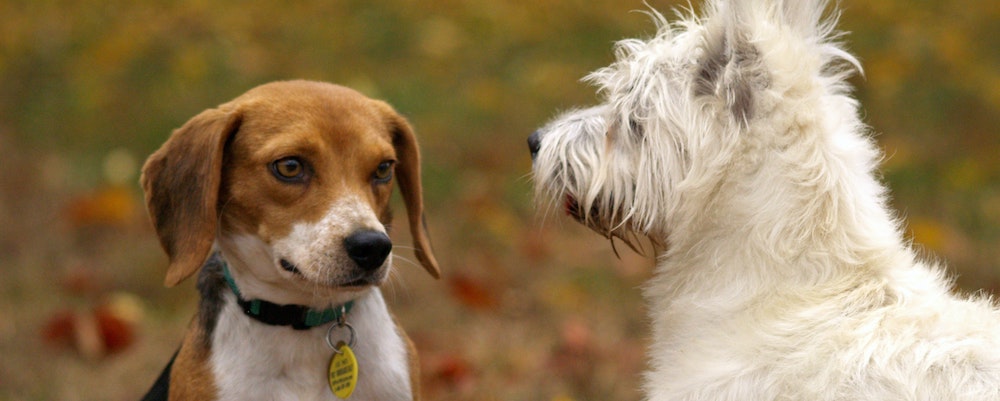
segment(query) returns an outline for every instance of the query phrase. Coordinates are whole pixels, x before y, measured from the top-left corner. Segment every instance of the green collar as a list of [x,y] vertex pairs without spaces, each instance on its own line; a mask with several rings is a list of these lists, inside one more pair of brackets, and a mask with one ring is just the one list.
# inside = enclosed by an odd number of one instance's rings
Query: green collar
[[256,320],[269,325],[290,326],[296,330],[304,330],[319,326],[336,321],[342,321],[354,306],[354,301],[350,301],[344,304],[322,310],[317,310],[301,305],[281,305],[258,299],[248,300],[244,299],[229,271],[228,264],[223,260],[222,267],[225,280],[230,288],[236,296],[238,304],[246,315]]

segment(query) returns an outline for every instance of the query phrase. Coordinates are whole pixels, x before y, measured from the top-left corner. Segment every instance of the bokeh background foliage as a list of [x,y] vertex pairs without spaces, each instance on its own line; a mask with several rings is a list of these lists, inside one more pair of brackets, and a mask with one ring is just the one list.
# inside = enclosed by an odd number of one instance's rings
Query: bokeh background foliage
[[[166,262],[148,225],[136,180],[140,163],[176,127],[201,110],[224,102],[258,84],[279,79],[304,78],[342,83],[390,102],[415,124],[423,145],[429,224],[446,276],[435,282],[402,259],[387,292],[394,309],[421,350],[425,394],[431,399],[466,400],[514,399],[535,400],[636,399],[647,333],[639,288],[650,273],[651,259],[622,249],[616,259],[611,245],[558,215],[534,211],[524,137],[560,110],[596,102],[592,89],[578,81],[584,74],[611,61],[611,44],[621,38],[651,35],[654,29],[640,1],[596,0],[481,1],[455,0],[304,1],[300,2],[7,0],[0,3],[0,335],[0,400],[137,400],[175,348],[195,303],[191,282],[169,290],[160,286]],[[1000,45],[1000,2],[975,0],[872,1],[844,0],[841,27],[851,33],[846,42],[867,68],[865,76],[854,79],[865,117],[886,152],[883,176],[917,246],[950,265],[963,291],[1000,290]],[[648,2],[663,11],[675,5],[663,0]],[[408,244],[406,232],[397,228],[396,242]],[[119,325],[103,325],[107,314]]]

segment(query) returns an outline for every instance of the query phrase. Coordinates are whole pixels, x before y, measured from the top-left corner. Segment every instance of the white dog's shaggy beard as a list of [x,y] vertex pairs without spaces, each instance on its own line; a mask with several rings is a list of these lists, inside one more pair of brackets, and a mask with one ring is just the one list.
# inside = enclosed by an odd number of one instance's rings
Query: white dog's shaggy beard
[[672,24],[653,11],[659,33],[650,40],[624,40],[617,45],[616,62],[587,76],[605,98],[603,104],[562,114],[530,138],[538,200],[548,209],[559,207],[600,234],[627,240],[646,235],[657,246],[657,274],[645,289],[654,323],[646,390],[650,399],[762,400],[885,399],[1000,399],[1000,318],[989,299],[965,300],[951,296],[938,268],[919,262],[902,238],[898,224],[885,205],[885,190],[875,177],[879,154],[860,119],[845,79],[861,66],[837,44],[832,20],[820,19],[826,5],[824,0],[709,0],[701,17],[689,15]]

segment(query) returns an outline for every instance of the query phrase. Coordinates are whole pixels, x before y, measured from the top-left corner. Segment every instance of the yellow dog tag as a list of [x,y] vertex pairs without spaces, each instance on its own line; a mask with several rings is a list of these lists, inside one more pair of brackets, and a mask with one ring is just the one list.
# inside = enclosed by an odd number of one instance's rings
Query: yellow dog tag
[[337,345],[337,349],[330,361],[329,368],[328,380],[331,391],[337,396],[343,399],[348,399],[355,389],[358,379],[358,367],[356,358],[352,350],[347,344],[341,342]]

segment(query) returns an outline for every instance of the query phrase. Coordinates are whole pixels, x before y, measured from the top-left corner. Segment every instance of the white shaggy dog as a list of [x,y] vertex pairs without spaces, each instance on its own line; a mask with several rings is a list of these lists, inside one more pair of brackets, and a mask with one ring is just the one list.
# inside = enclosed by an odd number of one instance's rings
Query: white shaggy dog
[[990,299],[954,297],[938,266],[918,260],[885,202],[885,191],[874,172],[880,156],[860,119],[845,79],[860,66],[838,43],[832,19],[821,18],[827,3],[821,0],[709,0],[701,16],[683,16],[674,24],[652,11],[660,30],[651,40],[624,40],[617,45],[617,61],[587,77],[605,98],[602,105],[565,113],[530,137],[538,196],[551,207],[564,207],[570,215],[603,235],[631,242],[639,235],[652,239],[658,260],[655,276],[645,289],[653,326],[645,391],[649,400],[1000,400],[1000,315]]

